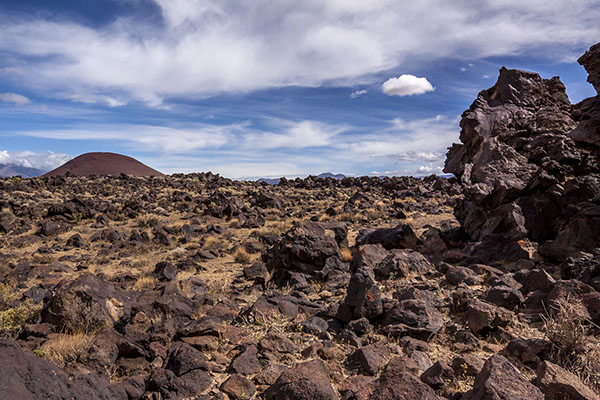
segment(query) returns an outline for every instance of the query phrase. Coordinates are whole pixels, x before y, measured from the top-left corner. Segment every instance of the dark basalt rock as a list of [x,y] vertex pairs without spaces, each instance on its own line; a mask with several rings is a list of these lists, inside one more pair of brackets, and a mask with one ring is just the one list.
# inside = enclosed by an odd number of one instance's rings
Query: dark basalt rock
[[339,397],[334,390],[331,384],[328,370],[322,360],[312,360],[298,365],[283,372],[277,380],[265,393],[266,400],[290,399],[303,400],[339,400]]
[[64,282],[60,284],[47,294],[41,316],[42,322],[48,322],[57,326],[61,329],[92,329],[110,327],[130,314],[131,306],[131,300],[126,293],[118,289],[111,283],[103,280],[95,275],[85,274],[71,282]]
[[481,371],[476,377],[473,389],[467,397],[467,400],[543,400],[544,396],[542,392],[525,378],[516,367],[511,364],[507,359],[500,355],[496,355],[489,358],[485,363]]
[[10,340],[0,339],[0,358],[2,362],[2,368],[0,368],[0,393],[3,399],[15,399],[30,400],[51,398],[62,399],[75,399],[124,400],[129,399],[126,390],[118,385],[110,385],[107,379],[94,375],[77,375],[72,381],[68,376],[49,361],[39,358],[30,351],[22,350],[16,342]]
[[339,258],[339,247],[336,238],[336,227],[330,228],[325,224],[314,222],[303,222],[296,225],[279,241],[270,249],[263,254],[263,259],[268,269],[272,272],[275,282],[282,284],[294,279],[294,274],[301,274],[308,277],[312,276],[316,277],[319,272],[326,267],[329,258]]
[[[455,208],[455,215],[472,240],[481,241],[493,235],[496,241],[510,242],[526,238],[541,244],[540,253],[551,258],[563,258],[580,250],[588,250],[600,246],[600,209],[597,200],[600,193],[599,179],[600,173],[597,120],[600,114],[597,98],[585,100],[574,108],[570,105],[563,83],[557,78],[545,79],[534,73],[502,68],[497,82],[492,88],[482,91],[469,109],[462,114],[460,144],[454,144],[449,150],[444,171],[455,174],[464,186],[464,197]],[[579,60],[590,73],[589,81],[598,88],[598,67],[600,56],[599,46],[594,46]]]

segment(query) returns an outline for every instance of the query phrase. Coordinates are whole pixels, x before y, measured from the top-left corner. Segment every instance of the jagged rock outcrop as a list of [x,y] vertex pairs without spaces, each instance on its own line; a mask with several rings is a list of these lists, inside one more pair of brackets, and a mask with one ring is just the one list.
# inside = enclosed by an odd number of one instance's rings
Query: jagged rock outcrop
[[[570,104],[565,88],[559,78],[544,79],[535,73],[501,68],[497,83],[491,88],[481,91],[471,107],[462,115],[460,140],[463,144],[454,144],[449,150],[444,171],[455,174],[464,186],[464,199],[455,207],[455,215],[472,240],[493,243],[513,243],[525,239],[541,244],[540,253],[551,258],[563,258],[582,250],[589,250],[600,246],[600,152],[599,141],[600,97],[589,98],[574,106]],[[578,61],[590,72],[589,82],[599,89],[600,47],[596,44]],[[522,251],[522,258],[531,257],[531,251]],[[528,243],[521,242],[520,247],[528,247]]]

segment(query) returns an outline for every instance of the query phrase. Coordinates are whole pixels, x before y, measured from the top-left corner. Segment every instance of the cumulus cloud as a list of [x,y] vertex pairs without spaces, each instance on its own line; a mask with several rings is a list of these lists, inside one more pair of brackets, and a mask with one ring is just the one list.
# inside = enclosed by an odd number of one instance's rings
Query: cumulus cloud
[[355,99],[366,94],[367,94],[367,90],[359,90],[352,92],[350,96],[351,99]]
[[469,0],[446,1],[440,0],[403,2],[401,7],[396,0],[353,0],[305,1],[279,0],[274,7],[272,0],[223,0],[219,1],[155,0],[164,21],[158,25],[133,17],[118,17],[111,23],[97,27],[40,14],[0,18],[0,51],[16,60],[12,65],[0,65],[3,70],[18,64],[21,74],[9,74],[11,79],[52,96],[79,101],[97,101],[116,106],[135,100],[157,107],[168,97],[202,97],[225,92],[241,92],[287,86],[317,86],[327,84],[352,84],[376,79],[375,74],[401,67],[408,62],[430,62],[448,56],[475,60],[479,58],[526,53],[555,59],[572,60],[590,44],[590,38],[600,37],[600,8],[595,0],[568,2],[561,0],[534,0],[526,2],[514,0],[488,0],[476,2]]
[[404,74],[397,78],[391,78],[382,84],[382,90],[384,94],[391,96],[402,96],[419,95],[436,90],[435,89],[432,84],[424,77],[418,77],[408,74]]
[[30,103],[30,99],[25,96],[19,94],[13,93],[0,93],[0,102],[11,103],[15,105],[23,105],[28,104]]
[[37,153],[29,151],[11,152],[4,150],[0,150],[0,164],[12,164],[23,167],[32,168],[44,171],[49,171],[61,165],[69,160],[70,158],[67,154],[55,153],[51,151],[41,152],[43,153]]

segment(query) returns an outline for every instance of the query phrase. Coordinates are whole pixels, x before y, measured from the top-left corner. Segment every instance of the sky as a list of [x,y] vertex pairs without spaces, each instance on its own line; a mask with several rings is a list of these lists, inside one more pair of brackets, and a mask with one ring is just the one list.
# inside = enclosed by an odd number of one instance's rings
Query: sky
[[291,177],[330,172],[352,175],[416,175],[441,174],[447,146],[458,141],[460,116],[481,90],[493,86],[501,66],[536,71],[544,77],[560,76],[573,103],[596,94],[576,59],[600,39],[600,2],[596,0],[366,0],[0,0],[0,162],[49,170],[84,152],[107,151],[129,155],[165,173],[211,171],[230,178]]

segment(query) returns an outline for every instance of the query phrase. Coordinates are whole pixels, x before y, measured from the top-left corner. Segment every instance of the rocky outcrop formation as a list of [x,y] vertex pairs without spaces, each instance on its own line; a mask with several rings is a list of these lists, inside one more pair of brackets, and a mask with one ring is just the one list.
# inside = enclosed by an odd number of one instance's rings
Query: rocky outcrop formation
[[[464,186],[464,198],[455,209],[455,215],[472,240],[486,243],[519,243],[519,247],[536,247],[530,241],[541,245],[539,252],[551,258],[563,258],[582,250],[589,250],[600,246],[600,159],[599,135],[600,101],[598,96],[571,106],[565,88],[559,78],[545,79],[534,73],[502,68],[497,82],[492,88],[481,91],[471,107],[462,115],[460,140],[463,144],[454,144],[449,150],[444,171],[455,174]],[[590,73],[589,81],[599,90],[598,67],[600,60],[600,49],[596,44],[579,61]],[[519,258],[527,258],[533,254],[525,250]]]
[[347,230],[343,224],[333,223],[302,222],[296,225],[291,229],[268,251],[263,254],[263,259],[268,269],[273,275],[273,279],[279,283],[291,282],[301,284],[306,283],[308,279],[322,279],[330,275],[343,273],[349,267],[341,261],[339,244],[346,240]]
[[[0,358],[3,364],[0,370],[0,393],[3,399],[19,399],[24,400],[47,399],[120,399],[124,400],[128,399],[128,391],[134,392],[136,388],[131,384],[127,385],[126,383],[110,385],[108,380],[97,376],[91,376],[80,375],[71,380],[66,374],[51,363],[38,357],[32,352],[22,350],[16,342],[10,340],[0,339]],[[143,388],[137,387],[138,397],[143,393]]]
[[525,378],[516,367],[511,364],[507,359],[500,355],[496,355],[489,358],[485,363],[482,370],[476,377],[473,389],[466,399],[473,400],[485,400],[489,399],[508,400],[543,400],[544,396],[542,392]]
[[130,312],[130,301],[125,294],[111,283],[103,280],[92,274],[86,274],[69,283],[61,283],[51,292],[47,296],[41,316],[43,321],[56,325],[59,329],[76,331],[80,329],[89,330],[112,326]]

